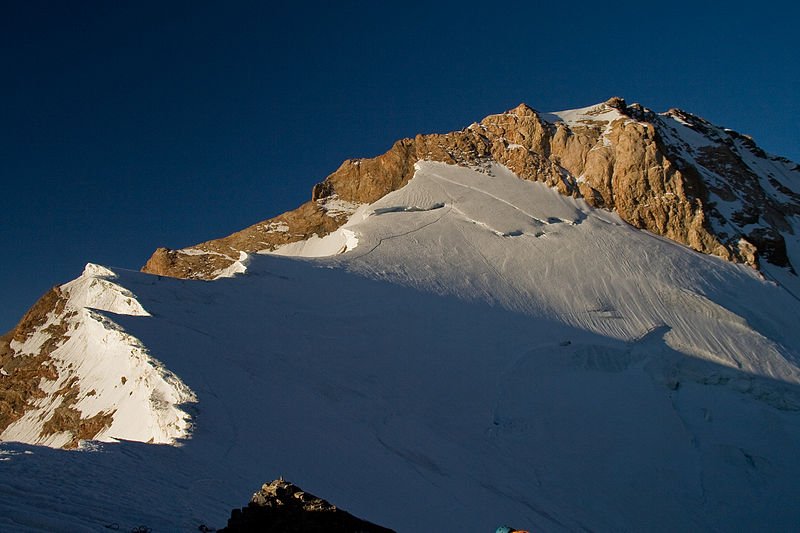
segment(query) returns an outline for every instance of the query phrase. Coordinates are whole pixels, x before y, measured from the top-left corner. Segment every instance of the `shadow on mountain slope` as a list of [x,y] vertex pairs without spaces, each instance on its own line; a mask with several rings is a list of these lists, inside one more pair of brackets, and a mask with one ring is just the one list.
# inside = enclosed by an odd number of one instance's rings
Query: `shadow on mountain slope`
[[198,402],[184,407],[193,417],[193,434],[178,447],[134,443],[94,444],[91,453],[76,453],[12,444],[1,445],[0,491],[5,495],[0,526],[66,524],[195,529],[202,524],[219,527],[262,481],[283,475],[366,520],[401,531],[444,529],[488,531],[505,522],[548,531],[590,530],[789,529],[800,520],[800,511],[792,500],[800,487],[800,401],[799,387],[684,355],[665,344],[666,326],[654,329],[631,342],[608,338],[551,320],[534,318],[484,304],[434,295],[309,263],[269,257],[260,259],[247,276],[211,283],[186,281],[122,272],[120,278],[153,317],[108,315],[147,346],[150,352],[197,394]]

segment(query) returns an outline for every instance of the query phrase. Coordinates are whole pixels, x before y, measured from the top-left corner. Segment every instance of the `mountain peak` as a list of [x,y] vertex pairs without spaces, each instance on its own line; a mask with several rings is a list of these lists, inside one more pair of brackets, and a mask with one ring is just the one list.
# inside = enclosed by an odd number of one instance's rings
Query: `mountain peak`
[[[605,104],[542,115],[526,108],[490,116],[464,130],[399,140],[381,157],[347,160],[298,208],[225,237],[180,250],[159,249],[144,269],[150,273],[220,281],[190,282],[89,264],[78,278],[47,293],[0,343],[0,438],[55,447],[101,449],[103,453],[73,453],[0,445],[6,486],[25,485],[0,499],[0,529],[93,529],[100,523],[146,523],[161,531],[197,529],[198,508],[208,523],[221,523],[258,473],[281,472],[369,520],[404,531],[492,529],[500,519],[535,530],[643,530],[655,523],[664,530],[786,528],[798,523],[800,412],[800,281],[791,268],[800,261],[800,169],[760,151],[752,140],[684,113],[654,113],[635,104],[620,109]],[[330,506],[279,479],[262,490],[252,501],[268,514],[291,499],[293,512]],[[61,504],[55,510],[28,496],[40,492]],[[121,501],[108,517],[107,492]]]
[[321,237],[339,229],[359,205],[372,203],[407,184],[414,175],[416,161],[429,160],[476,168],[493,161],[502,164],[523,179],[542,182],[568,196],[582,198],[591,205],[615,211],[629,224],[687,245],[697,251],[758,268],[762,260],[793,270],[792,255],[787,250],[787,239],[794,242],[787,217],[800,212],[800,196],[796,193],[800,170],[790,162],[766,155],[751,139],[719,127],[689,113],[674,109],[659,115],[637,104],[627,105],[624,99],[616,96],[594,106],[542,114],[523,102],[505,114],[491,115],[463,130],[444,134],[419,135],[396,142],[388,152],[372,159],[350,159],[314,188],[311,201],[297,209],[259,223],[222,239],[211,240],[183,251],[159,248],[145,266],[144,271],[171,276],[208,279],[224,274],[238,259],[238,254],[270,250],[317,235]]
[[625,99],[621,97],[615,96],[604,102],[605,105],[612,108],[620,110],[625,110],[627,106]]
[[537,111],[525,103],[523,102],[516,107],[512,109],[507,112],[508,114],[512,114],[520,116],[535,116],[538,114]]

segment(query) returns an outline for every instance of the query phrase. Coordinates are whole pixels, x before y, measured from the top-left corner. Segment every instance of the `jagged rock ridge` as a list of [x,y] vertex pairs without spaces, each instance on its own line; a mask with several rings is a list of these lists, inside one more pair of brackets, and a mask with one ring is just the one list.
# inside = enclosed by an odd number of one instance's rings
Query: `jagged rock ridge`
[[543,182],[566,195],[585,199],[590,205],[615,211],[631,225],[680,242],[698,251],[758,267],[760,259],[793,270],[782,233],[793,231],[786,217],[800,214],[800,196],[795,191],[800,174],[800,167],[788,160],[766,154],[749,137],[715,126],[700,118],[675,108],[659,115],[637,104],[627,105],[623,99],[616,97],[596,106],[567,112],[541,113],[523,104],[510,111],[489,117],[458,132],[423,135],[397,141],[388,152],[375,158],[346,160],[335,172],[313,188],[312,200],[295,209],[230,235],[181,250],[159,248],[142,268],[145,272],[183,278],[210,279],[226,274],[244,254],[274,249],[281,245],[327,234],[342,226],[359,205],[371,203],[406,184],[413,177],[415,161],[429,160],[480,168],[492,160],[505,165],[522,179]]

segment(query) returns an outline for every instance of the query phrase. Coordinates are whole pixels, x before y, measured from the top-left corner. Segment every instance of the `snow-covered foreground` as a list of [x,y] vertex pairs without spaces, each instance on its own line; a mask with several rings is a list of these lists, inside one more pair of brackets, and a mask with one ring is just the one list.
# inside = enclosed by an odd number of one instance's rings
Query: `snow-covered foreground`
[[247,257],[245,274],[212,282],[182,281],[115,269],[114,285],[129,290],[142,312],[105,315],[137,340],[196,396],[196,402],[177,406],[192,417],[193,432],[177,446],[124,442],[92,444],[77,453],[11,443],[0,444],[0,530],[95,531],[116,523],[122,531],[144,523],[156,531],[196,530],[199,525],[223,526],[231,508],[243,505],[261,483],[281,475],[362,518],[402,531],[492,531],[503,522],[537,531],[793,530],[800,521],[800,395],[798,302],[790,292],[746,268],[694,252],[621,223],[617,217],[516,178],[497,165],[489,174],[424,162],[408,186],[359,211],[344,229],[348,253],[314,260],[261,255]]

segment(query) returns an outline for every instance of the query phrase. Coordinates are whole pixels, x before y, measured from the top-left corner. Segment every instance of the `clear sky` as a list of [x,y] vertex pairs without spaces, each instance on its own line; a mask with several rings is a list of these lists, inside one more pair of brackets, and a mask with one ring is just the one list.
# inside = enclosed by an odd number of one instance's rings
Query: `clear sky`
[[311,187],[338,167],[343,158],[377,156],[402,136],[455,130],[524,101],[541,112],[581,107],[618,95],[659,112],[676,106],[752,136],[764,149],[799,161],[800,55],[797,24],[800,8],[796,3],[640,2],[327,2],[203,2],[46,2],[6,1],[0,20],[0,169],[4,191],[0,198],[0,246],[4,254],[0,274],[0,330],[7,331],[45,290],[79,275],[86,261],[138,270],[157,246],[181,247],[224,235],[296,206],[310,197]]

